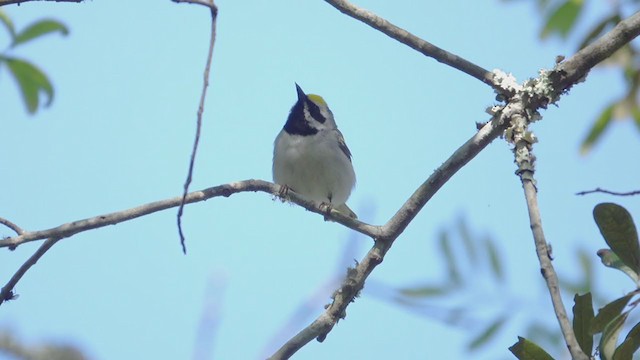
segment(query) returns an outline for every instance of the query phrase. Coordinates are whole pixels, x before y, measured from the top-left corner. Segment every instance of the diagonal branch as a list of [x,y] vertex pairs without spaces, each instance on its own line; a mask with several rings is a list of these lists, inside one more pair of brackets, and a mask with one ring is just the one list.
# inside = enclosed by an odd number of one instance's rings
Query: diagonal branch
[[499,91],[501,90],[494,83],[493,78],[493,74],[485,69],[459,56],[438,47],[393,24],[386,20],[367,10],[358,7],[345,0],[324,0],[328,3],[343,13],[360,21],[378,30],[392,38],[410,47],[426,56],[431,57],[440,62],[450,66],[463,72],[493,87]]
[[60,239],[56,238],[50,238],[43,243],[37,250],[16,272],[7,283],[0,291],[0,304],[6,301],[10,300],[15,299],[16,296],[13,290],[18,282],[31,267],[36,264],[39,259]]
[[287,359],[309,342],[315,338],[322,342],[339,320],[345,317],[347,305],[353,302],[363,288],[365,281],[371,273],[383,260],[385,255],[396,240],[432,196],[460,169],[475,157],[484,148],[503,132],[503,127],[494,122],[489,122],[476,134],[451,155],[412,195],[391,219],[382,227],[382,231],[374,245],[360,262],[355,267],[348,270],[347,276],[339,288],[334,292],[333,301],[320,316],[281,347],[270,359]]
[[9,219],[1,218],[0,216],[0,224],[4,225],[14,231],[18,235],[22,235],[20,234],[24,233],[24,230],[14,223],[8,220]]
[[20,5],[22,3],[34,1],[38,1],[57,2],[68,2],[79,3],[85,1],[83,0],[0,0],[0,7],[3,6],[7,5],[16,4]]
[[[464,165],[492,140],[504,130],[504,126],[494,124],[510,124],[511,120],[523,112],[528,116],[526,105],[531,105],[532,114],[549,103],[545,101],[535,101],[525,104],[521,94],[510,98],[510,103],[505,106],[503,111],[495,114],[495,120],[484,126],[480,132],[454,153],[411,197],[382,229],[382,234],[362,261],[353,269],[349,269],[344,282],[334,294],[333,301],[317,319],[282,346],[270,359],[287,359],[306,344],[315,338],[322,342],[336,323],[346,315],[346,308],[357,296],[364,285],[365,280],[374,268],[383,261],[385,255],[395,240],[432,196],[455,172],[450,170]],[[565,63],[559,64],[554,73],[556,80],[554,90],[557,100],[561,94],[585,76],[592,67],[624,45],[640,32],[640,17],[636,14],[616,27],[611,32],[589,46],[590,51],[580,51]],[[522,174],[531,169],[519,171],[525,190],[537,252],[541,267],[563,335],[571,353],[573,359],[589,359],[579,347],[560,296],[557,277],[550,258],[542,230],[533,181]],[[396,38],[386,31],[396,30],[394,26],[370,13],[357,8],[345,1],[333,0],[325,0],[342,11]],[[510,93],[510,90],[504,89],[500,93]]]
[[610,56],[640,34],[640,12],[638,12],[617,24],[613,29],[589,45],[582,49],[569,59],[559,64],[556,69],[559,76],[555,85],[556,89],[561,90],[566,90],[582,80],[593,67]]
[[204,106],[207,90],[209,83],[209,77],[216,35],[216,24],[218,9],[213,0],[206,1],[190,0],[172,0],[178,3],[190,3],[202,5],[210,8],[211,16],[211,28],[210,41],[203,79],[203,87],[197,113],[196,132],[189,164],[188,173],[183,188],[183,193],[182,200],[179,207],[177,215],[177,223],[181,246],[184,254],[186,254],[185,236],[184,235],[181,221],[186,198],[192,178],[195,160],[199,143],[202,125],[202,119],[204,111]]
[[[0,240],[0,248],[5,247],[14,248],[25,243],[54,237],[59,238],[66,238],[82,232],[120,223],[138,218],[147,215],[179,206],[182,201],[182,195],[171,198],[145,204],[133,208],[66,223],[53,228],[35,231],[25,231],[20,235]],[[243,192],[262,192],[278,196],[280,191],[280,186],[266,181],[251,179],[212,187],[205,189],[188,193],[185,199],[185,204],[195,203],[218,197],[226,197]],[[347,216],[333,209],[327,209],[319,204],[305,199],[290,190],[287,194],[287,200],[297,204],[312,212],[320,214],[363,234],[374,238],[380,236],[381,232],[380,227],[367,224]]]

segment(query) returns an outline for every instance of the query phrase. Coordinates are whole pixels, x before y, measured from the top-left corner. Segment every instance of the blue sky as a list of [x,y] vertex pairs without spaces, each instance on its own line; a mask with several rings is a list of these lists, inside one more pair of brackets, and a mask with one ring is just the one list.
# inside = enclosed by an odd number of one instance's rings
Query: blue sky
[[[215,304],[219,325],[209,344],[216,359],[255,359],[273,351],[272,341],[297,309],[343,267],[338,266],[347,245],[355,243],[352,258],[360,259],[372,243],[339,225],[263,194],[246,193],[187,206],[184,217],[188,255],[181,254],[173,210],[61,240],[18,284],[19,299],[0,307],[0,329],[10,329],[27,342],[50,340],[75,343],[94,359],[181,359],[193,357],[199,323],[205,304]],[[55,83],[56,95],[53,105],[32,117],[27,115],[13,81],[0,71],[0,103],[4,150],[0,160],[0,215],[31,231],[175,196],[181,193],[190,154],[209,35],[209,12],[204,8],[163,1],[116,1],[73,4],[35,2],[1,8],[21,27],[46,16],[65,22],[72,32],[66,37],[50,36],[15,52],[41,66]],[[321,94],[330,106],[352,152],[358,183],[348,203],[366,222],[384,223],[426,177],[475,132],[475,122],[489,119],[483,110],[494,103],[494,94],[486,85],[424,56],[335,10],[324,1],[219,1],[218,32],[193,190],[247,178],[271,179],[272,144],[296,98],[294,81],[309,93]],[[630,122],[616,123],[589,156],[579,156],[578,147],[596,113],[623,92],[620,75],[611,69],[599,69],[544,114],[544,120],[536,124],[539,197],[543,222],[561,274],[576,275],[575,249],[580,245],[593,253],[604,246],[590,213],[595,203],[615,200],[639,217],[638,199],[601,196],[576,197],[574,193],[599,186],[619,191],[637,189],[640,172],[634,157],[640,152],[639,135]],[[501,246],[512,291],[553,321],[549,300],[543,294],[522,193],[508,145],[498,139],[442,188],[397,242],[369,282],[400,288],[441,278],[444,264],[436,256],[436,235],[464,216],[474,233],[491,235]],[[539,42],[539,19],[531,3],[449,1],[445,2],[359,1],[362,6],[429,41],[489,69],[499,68],[512,73],[521,81],[552,65],[557,54],[572,55],[573,46],[557,41]],[[465,331],[410,313],[365,291],[322,344],[313,342],[298,353],[295,359],[360,358],[464,358],[463,346],[470,336]],[[32,243],[1,255],[1,278],[5,281],[38,246]],[[506,329],[479,358],[508,357],[507,349],[522,331],[515,325]],[[598,275],[611,299],[633,287],[620,274],[598,267]],[[583,20],[597,19],[604,9],[589,8]],[[326,294],[309,313],[315,318],[329,298]],[[311,321],[310,317],[295,327],[295,332]],[[6,35],[0,33],[0,44],[6,44]]]

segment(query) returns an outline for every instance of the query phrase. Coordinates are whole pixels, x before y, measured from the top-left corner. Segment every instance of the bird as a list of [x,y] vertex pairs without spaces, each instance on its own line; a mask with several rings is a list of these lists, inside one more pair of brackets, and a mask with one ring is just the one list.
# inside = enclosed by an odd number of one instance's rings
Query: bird
[[274,143],[273,165],[272,169],[274,182],[299,194],[304,198],[327,205],[352,218],[357,218],[356,214],[345,204],[356,184],[356,177],[352,162],[352,155],[344,140],[342,133],[338,130],[333,114],[325,101],[321,96],[313,94],[306,94],[296,82],[297,100],[291,109],[286,122],[284,126],[277,136]]

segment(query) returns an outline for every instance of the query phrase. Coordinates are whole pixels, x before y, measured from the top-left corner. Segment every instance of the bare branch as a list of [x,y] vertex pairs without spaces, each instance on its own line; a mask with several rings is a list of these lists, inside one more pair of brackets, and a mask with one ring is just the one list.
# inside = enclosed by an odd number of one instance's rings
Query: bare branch
[[559,76],[560,76],[555,85],[556,89],[561,90],[566,90],[582,80],[591,69],[599,63],[610,56],[640,34],[640,12],[638,12],[617,24],[613,29],[594,42],[584,48],[569,59],[559,64],[556,69]]
[[16,296],[13,290],[18,282],[23,276],[32,266],[36,264],[39,259],[60,239],[57,238],[50,238],[43,243],[38,249],[16,272],[7,283],[0,291],[0,306],[3,302],[14,299]]
[[566,344],[574,360],[589,360],[589,357],[582,352],[579,345],[566,311],[562,299],[557,275],[553,266],[549,248],[546,241],[542,227],[540,214],[537,201],[537,192],[533,180],[522,178],[522,182],[525,194],[532,232],[533,234],[537,256],[539,260],[542,275],[547,285],[550,295],[552,304],[562,332]]
[[190,4],[201,5],[209,8],[217,13],[217,7],[214,3],[213,0],[172,0],[173,2],[180,3],[186,3]]
[[38,1],[57,2],[66,2],[79,3],[85,1],[83,0],[0,0],[0,7],[3,6],[7,5],[16,4],[20,5],[22,3],[34,1]]
[[328,3],[343,13],[360,21],[378,30],[392,38],[412,48],[426,56],[431,57],[438,61],[461,71],[499,90],[494,83],[492,73],[473,63],[465,59],[438,47],[422,39],[399,27],[369,11],[358,7],[345,0],[324,0]]
[[[284,344],[270,359],[287,359],[306,344],[315,338],[322,342],[337,322],[346,315],[346,307],[353,301],[363,287],[366,279],[374,268],[382,262],[386,253],[397,238],[431,197],[459,168],[463,166],[499,134],[505,128],[496,124],[509,124],[513,117],[526,113],[526,105],[534,105],[536,109],[545,107],[548,103],[538,101],[534,103],[524,104],[522,97],[513,97],[501,113],[496,114],[500,120],[491,122],[457,151],[423,183],[395,215],[382,228],[381,235],[363,260],[353,269],[349,269],[346,279],[341,286],[334,294],[334,301],[316,320]],[[530,177],[524,176],[526,171],[519,171],[525,190],[537,252],[543,274],[551,295],[553,306],[566,342],[574,359],[589,360],[578,345],[559,293],[558,280],[550,258],[542,230],[535,192],[532,169],[528,169]],[[559,80],[556,84],[557,95],[561,93],[572,86],[587,74],[588,70],[631,39],[631,35],[640,32],[640,22],[624,21],[611,32],[621,34],[615,37],[610,33],[592,44],[591,48],[595,55],[581,51],[565,63],[559,65],[556,69]],[[362,21],[396,39],[406,44],[405,40],[413,36],[366,11],[359,9],[345,1],[337,0],[325,0],[343,12]],[[614,37],[616,45],[603,44],[612,41]],[[407,44],[420,51],[419,46]],[[483,81],[487,80],[492,78],[482,77]],[[590,66],[577,65],[586,63]],[[506,94],[510,91],[499,91]]]
[[179,207],[177,215],[177,223],[181,246],[184,254],[186,254],[185,236],[184,235],[181,221],[186,198],[192,179],[194,165],[200,138],[202,123],[202,118],[204,111],[204,105],[209,81],[209,77],[216,35],[216,24],[218,9],[213,0],[208,2],[193,0],[173,0],[178,3],[190,3],[197,4],[209,7],[211,12],[211,31],[209,48],[203,78],[203,86],[200,101],[198,108],[197,115],[196,132],[189,164],[188,173],[183,189],[183,193],[182,200]]
[[[60,239],[69,237],[78,233],[127,221],[160,211],[179,206],[182,201],[182,196],[171,198],[142,205],[133,208],[67,223],[50,229],[35,231],[24,231],[21,235],[0,240],[0,247],[15,247],[25,243],[54,237]],[[184,203],[188,204],[203,201],[217,197],[228,197],[239,192],[263,192],[278,196],[280,189],[279,185],[260,180],[246,180],[217,186],[188,193]],[[334,209],[329,209],[319,204],[301,197],[301,196],[290,190],[287,194],[287,199],[313,212],[318,213],[361,233],[374,238],[380,236],[382,230],[377,226],[373,226],[351,218]]]
[[14,223],[4,218],[0,217],[0,224],[7,226],[9,228],[15,232],[16,232],[17,235],[21,235],[24,231],[24,230]]
[[640,195],[640,190],[636,190],[628,192],[616,192],[604,189],[603,189],[599,187],[595,189],[587,191],[582,191],[575,194],[581,196],[594,193],[603,193],[611,195],[620,196],[629,196]]
[[287,359],[309,342],[315,338],[322,342],[335,324],[346,315],[346,307],[355,300],[364,285],[365,281],[376,266],[382,262],[386,253],[416,215],[433,195],[460,169],[472,159],[484,148],[503,132],[504,128],[493,122],[489,122],[476,134],[451,155],[414,193],[388,222],[382,228],[381,232],[374,245],[356,267],[348,270],[347,276],[339,288],[334,292],[333,301],[318,318],[283,345],[270,359]]

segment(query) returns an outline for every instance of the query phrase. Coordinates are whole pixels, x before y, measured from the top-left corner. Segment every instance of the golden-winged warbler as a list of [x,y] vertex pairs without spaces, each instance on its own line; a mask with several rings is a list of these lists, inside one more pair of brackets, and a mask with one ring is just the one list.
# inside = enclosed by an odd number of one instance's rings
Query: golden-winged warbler
[[283,128],[277,136],[274,143],[273,172],[274,182],[287,187],[306,198],[318,202],[327,204],[346,215],[356,218],[356,214],[347,207],[345,203],[350,195],[356,181],[355,175],[351,160],[351,153],[336,125],[333,114],[322,97],[312,94],[305,94],[301,88],[296,84],[297,95],[298,99],[291,109],[289,116]]

